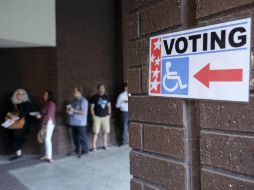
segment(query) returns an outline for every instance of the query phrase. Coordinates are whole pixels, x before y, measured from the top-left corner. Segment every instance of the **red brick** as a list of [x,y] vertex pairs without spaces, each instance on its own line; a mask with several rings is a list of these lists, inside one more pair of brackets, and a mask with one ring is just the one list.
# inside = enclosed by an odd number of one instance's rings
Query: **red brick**
[[143,190],[143,184],[133,179],[131,179],[131,190]]
[[154,32],[157,30],[157,6],[152,6],[154,7],[150,7],[141,12],[141,33],[142,35]]
[[[147,64],[143,64],[142,67],[142,93],[144,93],[148,94],[149,82],[149,65],[147,60]],[[148,60],[148,57],[147,58]]]
[[184,129],[179,129],[167,127],[163,127],[146,125],[144,127],[144,150],[148,152],[152,152],[162,154],[168,156],[173,157],[184,160],[185,158],[185,133]]
[[135,152],[131,152],[131,173],[132,175],[150,182],[154,184],[158,185],[164,188],[174,190],[185,190],[186,181],[185,177],[186,175],[185,168],[183,165],[166,160],[158,158]]
[[203,128],[219,128],[221,127],[220,122],[220,110],[221,108],[219,103],[211,102],[203,102],[201,101],[199,106],[200,118],[200,127]]
[[252,0],[240,0],[242,1],[236,0],[212,0],[214,1],[208,0],[197,0],[197,18],[203,17],[221,12],[234,8],[235,8],[253,3],[254,1]]
[[129,83],[128,87],[129,93],[133,94],[137,94],[141,93],[141,73],[139,68],[135,69],[132,69],[128,70],[128,83]]
[[141,64],[148,63],[149,47],[149,41],[148,39],[145,39],[141,40],[132,42],[128,42],[127,44],[126,55],[126,64],[129,66],[139,65]]
[[127,8],[128,11],[133,11],[133,10],[145,5],[152,1],[155,1],[153,0],[125,0],[125,4]]
[[177,0],[173,1],[172,0],[168,0],[158,5],[157,10],[158,11],[157,16],[157,30],[161,30],[167,28],[173,27],[181,24],[181,1]]
[[140,121],[151,122],[165,124],[183,126],[183,113],[182,100],[176,99],[167,98],[159,97],[149,97],[141,96],[137,97],[135,96],[131,96],[129,102],[129,116],[131,120]]
[[140,52],[138,46],[138,42],[134,41],[136,42],[129,42],[127,43],[126,54],[126,63],[128,66],[139,65],[140,63]]
[[236,177],[218,173],[211,171],[202,170],[201,173],[201,189],[204,190],[227,190],[227,189],[234,190],[250,190],[254,189],[254,182],[250,180],[243,179]]
[[139,124],[130,123],[129,128],[129,144],[132,149],[142,149],[142,126],[143,125]]
[[254,132],[254,127],[253,129],[254,121],[253,117],[254,107],[254,98],[252,95],[250,98],[250,102],[249,104],[239,103],[228,103],[206,102],[201,102],[200,105],[200,124],[201,128],[217,129],[222,130],[249,132]]
[[135,14],[129,15],[126,17],[126,35],[127,35],[126,37],[128,40],[137,38],[139,35],[139,26],[138,22],[139,16],[137,13],[133,13]]
[[181,4],[179,0],[175,1],[169,0],[164,2],[163,2],[154,6],[152,6],[146,9],[141,12],[141,33],[142,35],[160,31],[160,30],[177,26],[181,24]]
[[200,146],[201,162],[203,164],[236,172],[249,175],[254,175],[254,161],[253,156],[254,148],[253,143],[254,145],[254,137],[245,137],[230,135],[215,134],[203,132],[201,134]]
[[149,38],[145,38],[145,39],[140,40],[138,46],[140,50],[140,64],[145,64],[149,63]]

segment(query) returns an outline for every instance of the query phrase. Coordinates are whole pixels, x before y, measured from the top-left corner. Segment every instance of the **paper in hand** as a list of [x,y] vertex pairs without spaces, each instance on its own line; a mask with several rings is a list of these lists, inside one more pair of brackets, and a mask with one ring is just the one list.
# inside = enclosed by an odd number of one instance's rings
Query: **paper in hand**
[[29,115],[32,116],[36,116],[40,114],[40,112],[30,112]]
[[73,105],[70,104],[66,105],[67,113],[70,115],[74,114],[73,113],[73,111],[71,111],[72,106]]
[[5,128],[7,128],[11,126],[14,122],[13,120],[9,119],[7,120],[3,123],[0,125],[3,126]]

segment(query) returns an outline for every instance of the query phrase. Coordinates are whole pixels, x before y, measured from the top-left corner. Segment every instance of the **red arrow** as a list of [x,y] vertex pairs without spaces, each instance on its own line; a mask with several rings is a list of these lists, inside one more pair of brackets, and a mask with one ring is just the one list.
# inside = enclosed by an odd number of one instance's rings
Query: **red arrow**
[[243,70],[241,69],[233,69],[215,70],[210,70],[210,63],[208,63],[208,64],[195,74],[194,77],[203,84],[207,87],[209,88],[210,81],[211,82],[238,82],[242,81],[242,76]]

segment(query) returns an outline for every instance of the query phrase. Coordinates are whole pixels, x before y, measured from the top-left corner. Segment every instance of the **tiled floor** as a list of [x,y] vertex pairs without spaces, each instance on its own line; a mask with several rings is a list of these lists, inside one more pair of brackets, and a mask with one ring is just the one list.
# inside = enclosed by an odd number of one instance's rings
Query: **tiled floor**
[[80,159],[74,156],[64,158],[56,160],[53,164],[43,163],[38,161],[37,157],[26,156],[21,160],[13,163],[6,160],[6,157],[0,157],[0,189],[9,190],[130,190],[129,183],[130,179],[129,170],[129,148],[125,146],[123,147],[113,147],[108,151],[101,150],[95,153],[90,153],[89,155],[85,156]]

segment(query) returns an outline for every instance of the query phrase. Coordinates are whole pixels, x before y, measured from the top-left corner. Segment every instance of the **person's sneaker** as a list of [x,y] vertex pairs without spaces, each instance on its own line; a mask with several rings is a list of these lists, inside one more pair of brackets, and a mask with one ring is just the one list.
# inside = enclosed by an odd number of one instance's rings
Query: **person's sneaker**
[[10,156],[9,161],[14,161],[19,159],[22,158],[22,155],[18,155],[20,156],[16,155],[11,157]]
[[96,148],[92,148],[91,151],[92,152],[96,152],[98,150]]

